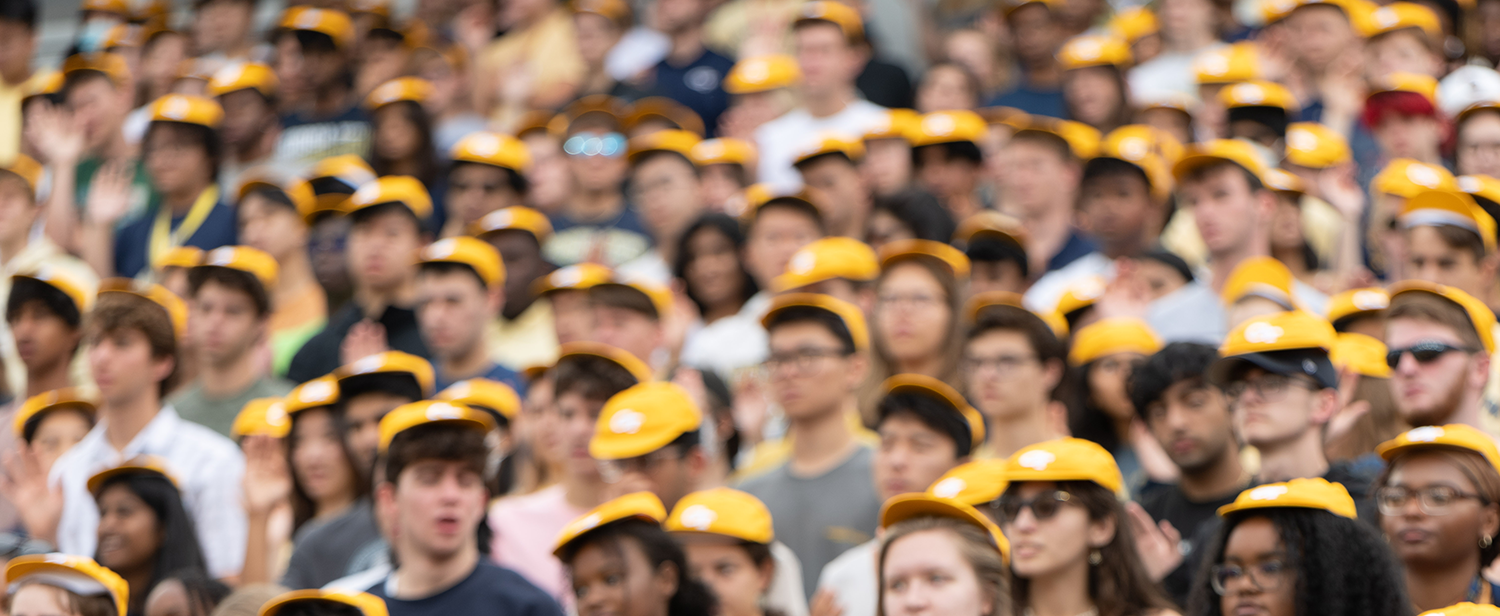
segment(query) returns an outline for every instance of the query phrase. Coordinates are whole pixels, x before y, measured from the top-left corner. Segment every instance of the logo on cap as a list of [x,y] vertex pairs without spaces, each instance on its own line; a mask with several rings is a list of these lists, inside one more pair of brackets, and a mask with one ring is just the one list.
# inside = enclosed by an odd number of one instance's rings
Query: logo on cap
[[1415,163],[1408,166],[1406,174],[1408,179],[1414,183],[1429,188],[1434,188],[1438,186],[1441,181],[1440,176],[1436,171],[1424,164]]
[[1250,492],[1249,496],[1250,500],[1263,501],[1275,500],[1288,492],[1288,488],[1283,485],[1274,485],[1272,486],[1264,486],[1256,488]]
[[1018,464],[1023,467],[1032,469],[1038,471],[1045,471],[1049,464],[1056,460],[1056,456],[1050,452],[1043,450],[1033,450],[1021,455],[1018,459]]
[[426,256],[430,259],[442,259],[450,257],[455,251],[457,247],[457,242],[452,238],[448,238],[430,245],[426,251]]
[[235,252],[232,247],[223,247],[210,251],[206,260],[207,265],[223,267],[233,264]]
[[356,361],[351,367],[352,374],[362,374],[372,372],[378,370],[383,364],[383,357],[378,354],[368,356]]
[[1121,157],[1126,160],[1135,161],[1142,159],[1150,152],[1150,143],[1144,138],[1132,136],[1121,140],[1118,146],[1118,150]]
[[288,417],[284,407],[281,403],[275,403],[267,407],[265,418],[266,423],[271,426],[278,427],[285,425]]
[[936,496],[944,498],[954,498],[966,488],[966,482],[962,479],[958,477],[950,477],[941,481],[932,487],[931,492]]
[[610,418],[609,425],[611,431],[616,434],[637,434],[644,424],[645,418],[644,414],[630,409],[621,409]]
[[951,116],[944,114],[931,115],[923,119],[922,124],[923,131],[929,134],[937,136],[943,136],[951,134],[956,127],[956,123]]
[[1226,73],[1229,69],[1229,58],[1223,52],[1215,52],[1203,56],[1199,62],[1198,69],[1203,73],[1214,76],[1218,76]]
[[583,275],[581,268],[574,266],[569,266],[554,272],[551,276],[552,285],[559,288],[572,287],[577,285],[582,282]]
[[492,229],[496,229],[507,228],[514,224],[514,213],[506,208],[492,213],[485,217],[485,222],[486,226]]
[[213,80],[216,84],[225,85],[233,83],[239,80],[242,76],[244,72],[244,63],[235,63],[227,66],[222,69],[215,75]]
[[484,157],[492,156],[499,150],[500,144],[499,139],[493,135],[487,134],[482,134],[471,138],[468,143],[468,148],[473,154]]
[[1383,293],[1372,291],[1359,291],[1354,294],[1351,299],[1355,307],[1361,310],[1377,310],[1386,308],[1389,304],[1388,296]]
[[304,9],[296,23],[297,28],[302,29],[313,29],[321,22],[322,12],[320,9]]
[[585,530],[594,528],[602,521],[602,517],[597,512],[586,517],[578,522],[578,526],[580,530]]
[[380,186],[375,183],[367,183],[362,186],[352,195],[351,199],[355,204],[362,205],[368,205],[372,203],[379,197],[380,191]]
[[299,401],[306,403],[310,403],[328,399],[333,393],[333,383],[326,381],[317,381],[305,385],[298,394]]
[[1444,435],[1444,428],[1436,426],[1425,426],[1412,429],[1406,435],[1408,440],[1412,442],[1432,442]]
[[1288,149],[1303,151],[1307,151],[1316,150],[1318,143],[1318,139],[1311,131],[1301,128],[1297,128],[1288,132],[1286,142]]
[[445,403],[434,403],[428,407],[425,413],[426,418],[430,421],[452,420],[462,418],[462,412],[455,406]]
[[178,96],[174,96],[167,99],[163,104],[161,108],[161,116],[175,120],[182,120],[187,116],[190,110],[190,106],[186,98]]
[[1373,19],[1383,28],[1388,28],[1398,24],[1398,17],[1395,11],[1389,7],[1382,7],[1373,13]]
[[1261,103],[1264,99],[1264,93],[1261,87],[1255,84],[1243,83],[1236,86],[1233,93],[1233,97],[1248,104]]
[[770,70],[768,61],[761,59],[747,61],[740,71],[740,78],[747,82],[756,83],[764,81],[769,77]]
[[1261,321],[1250,324],[1246,329],[1244,333],[1244,337],[1247,342],[1261,344],[1269,344],[1274,343],[1279,340],[1284,333],[1283,328]]
[[809,273],[816,265],[817,261],[816,256],[812,251],[804,249],[795,254],[790,263],[790,268],[793,273],[801,275]]
[[1479,191],[1481,188],[1481,184],[1475,177],[1465,175],[1457,178],[1457,182],[1460,189],[1461,190],[1468,193],[1473,193]]
[[1074,42],[1071,51],[1077,58],[1084,60],[1092,60],[1098,58],[1102,50],[1102,45],[1097,39],[1082,39]]
[[684,510],[681,517],[682,524],[686,527],[701,531],[707,531],[717,519],[717,513],[713,510],[701,504],[695,504]]

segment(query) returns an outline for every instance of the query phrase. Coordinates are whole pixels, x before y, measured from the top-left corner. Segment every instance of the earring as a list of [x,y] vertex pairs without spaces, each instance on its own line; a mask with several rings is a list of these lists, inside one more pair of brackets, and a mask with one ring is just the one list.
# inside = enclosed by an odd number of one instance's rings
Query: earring
[[1483,549],[1490,547],[1493,542],[1492,536],[1488,534],[1484,534],[1479,542],[1479,546]]
[[1089,565],[1098,566],[1102,561],[1102,555],[1101,551],[1097,549],[1092,549],[1089,555],[1088,559]]

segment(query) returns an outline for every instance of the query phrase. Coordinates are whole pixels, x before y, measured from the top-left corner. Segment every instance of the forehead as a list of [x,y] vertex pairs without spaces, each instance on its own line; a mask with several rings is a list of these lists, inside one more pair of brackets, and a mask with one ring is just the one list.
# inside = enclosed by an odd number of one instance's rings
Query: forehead
[[1402,316],[1389,319],[1386,324],[1386,343],[1392,347],[1402,347],[1422,339],[1455,342],[1460,339],[1459,334],[1451,327],[1429,320],[1412,316]]
[[809,346],[836,346],[840,344],[839,339],[822,324],[811,321],[797,321],[779,324],[769,331],[769,343],[772,349],[788,349]]
[[1472,491],[1475,487],[1468,474],[1450,459],[1449,455],[1463,455],[1442,451],[1417,451],[1400,456],[1392,461],[1387,484],[1421,488],[1433,485],[1446,485]]
[[753,236],[758,236],[771,231],[804,230],[808,231],[814,235],[820,235],[817,221],[804,210],[797,206],[773,202],[761,207],[757,212],[749,232]]
[[986,353],[994,353],[1008,351],[1029,352],[1033,350],[1029,340],[1023,332],[1011,329],[995,329],[986,332],[970,341],[966,347],[971,354]]

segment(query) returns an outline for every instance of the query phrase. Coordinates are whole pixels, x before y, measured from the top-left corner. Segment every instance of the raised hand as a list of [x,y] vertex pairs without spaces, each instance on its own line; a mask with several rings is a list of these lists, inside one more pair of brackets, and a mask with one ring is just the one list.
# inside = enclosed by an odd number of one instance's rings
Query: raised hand
[[0,493],[16,507],[27,532],[36,538],[55,543],[57,525],[64,506],[64,497],[62,491],[48,482],[48,469],[43,468],[34,452],[26,446],[4,458],[4,474],[0,478]]
[[83,154],[86,146],[84,134],[81,127],[74,120],[72,113],[65,109],[44,101],[35,108],[35,115],[27,122],[24,130],[26,138],[43,158],[45,163],[54,164],[76,164]]
[[1168,522],[1164,520],[1159,523],[1154,522],[1149,514],[1137,503],[1132,501],[1126,504],[1129,521],[1135,538],[1137,551],[1153,580],[1161,581],[1184,561],[1180,548],[1181,534]]
[[288,502],[293,488],[291,475],[283,442],[279,439],[267,436],[247,436],[243,443],[246,465],[243,479],[244,503],[247,513],[252,517],[267,516],[281,504]]
[[91,181],[85,208],[87,219],[94,224],[107,227],[112,226],[130,210],[132,186],[135,171],[131,162],[123,160],[115,160],[107,163],[98,169]]
[[385,329],[381,324],[365,320],[356,324],[351,328],[341,344],[341,364],[347,365],[365,357],[388,351],[389,347]]

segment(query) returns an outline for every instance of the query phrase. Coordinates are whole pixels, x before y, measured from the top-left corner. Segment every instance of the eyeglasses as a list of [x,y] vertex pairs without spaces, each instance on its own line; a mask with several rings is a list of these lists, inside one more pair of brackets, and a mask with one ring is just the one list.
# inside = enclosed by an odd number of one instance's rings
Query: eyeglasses
[[614,460],[598,460],[596,464],[601,478],[605,483],[612,484],[619,482],[626,475],[633,472],[645,472],[665,462],[678,460],[682,457],[675,448],[664,448],[649,454],[633,458]]
[[1386,362],[1390,368],[1396,368],[1405,354],[1410,353],[1419,364],[1427,364],[1435,361],[1445,354],[1456,351],[1468,353],[1472,353],[1476,349],[1452,345],[1438,341],[1422,341],[1405,348],[1390,349],[1386,355]]
[[1307,380],[1286,375],[1270,374],[1265,374],[1257,378],[1241,380],[1230,383],[1225,387],[1224,392],[1230,401],[1238,403],[1245,393],[1253,390],[1259,398],[1267,402],[1276,402],[1281,400],[1291,386],[1296,385],[1312,391],[1317,385]]
[[898,309],[913,310],[918,308],[941,304],[944,300],[937,296],[922,294],[890,294],[877,297],[877,304],[890,309]]
[[802,349],[788,353],[771,355],[762,364],[766,371],[773,374],[778,372],[781,368],[788,367],[797,373],[805,373],[811,371],[818,361],[824,358],[843,357],[850,354],[840,349]]
[[1402,486],[1386,486],[1378,489],[1374,495],[1381,514],[1388,516],[1402,515],[1408,504],[1413,498],[1417,499],[1421,511],[1428,516],[1442,516],[1449,513],[1453,504],[1460,500],[1471,499],[1477,500],[1483,504],[1487,504],[1486,499],[1477,494],[1467,493],[1450,486],[1431,486],[1420,489],[1413,489]]
[[1071,501],[1071,493],[1059,490],[1051,492],[1043,493],[1029,499],[1022,499],[1016,496],[1004,496],[998,500],[999,513],[1002,523],[1011,524],[1017,519],[1023,509],[1029,509],[1037,521],[1049,519],[1056,515],[1063,505]]
[[982,370],[987,369],[999,374],[1012,374],[1022,366],[1038,361],[1037,355],[1001,355],[993,357],[963,357],[961,364],[963,369],[970,373],[976,373]]
[[626,146],[626,137],[619,133],[612,132],[604,134],[586,133],[581,133],[570,138],[563,145],[564,152],[571,156],[603,156],[612,158],[620,156],[624,153]]
[[1248,567],[1231,564],[1217,564],[1210,568],[1210,581],[1215,592],[1220,595],[1228,595],[1230,585],[1248,580],[1252,586],[1261,591],[1266,592],[1277,590],[1288,575],[1290,568],[1284,561],[1272,559]]

